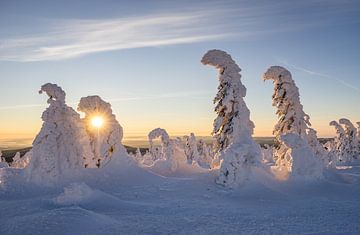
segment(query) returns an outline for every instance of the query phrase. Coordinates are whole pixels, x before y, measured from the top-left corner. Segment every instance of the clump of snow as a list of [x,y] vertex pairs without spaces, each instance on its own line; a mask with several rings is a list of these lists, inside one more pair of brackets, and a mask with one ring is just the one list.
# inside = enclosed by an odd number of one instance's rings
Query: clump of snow
[[47,83],[41,87],[40,93],[45,92],[50,98],[46,101],[51,105],[42,113],[43,126],[33,142],[32,155],[27,172],[28,180],[38,183],[48,183],[56,181],[64,175],[66,171],[73,170],[84,167],[85,162],[93,157],[90,147],[89,140],[87,137],[85,129],[81,121],[78,113],[70,107],[65,104],[65,93],[59,85]]
[[90,188],[87,184],[83,183],[84,182],[80,183],[75,182],[64,188],[64,192],[55,198],[54,197],[54,201],[56,204],[63,205],[75,205],[90,199],[93,195],[94,194],[94,190]]
[[283,163],[278,165],[280,166],[279,170],[282,171],[288,172],[290,178],[299,179],[317,179],[322,178],[323,168],[321,160],[316,157],[312,149],[307,142],[297,134],[293,133],[288,133],[280,137],[282,142],[286,145],[287,149]]
[[[124,147],[121,143],[123,136],[123,129],[116,119],[115,115],[112,113],[111,104],[104,101],[98,96],[89,96],[81,98],[81,99],[78,105],[78,111],[84,112],[85,116],[82,120],[83,125],[86,127],[86,131],[90,140],[91,151],[94,156],[92,159],[87,159],[86,167],[92,168],[97,167],[101,167],[109,162],[114,152],[119,151],[123,151]],[[93,118],[97,118],[103,121],[103,126],[99,127],[93,126]]]
[[219,162],[223,159],[221,166],[220,176],[217,182],[224,185],[232,187],[242,183],[246,180],[246,175],[250,166],[254,164],[260,157],[260,148],[252,138],[254,124],[250,119],[250,112],[243,99],[246,95],[246,88],[241,82],[240,68],[231,57],[230,55],[223,51],[219,50],[209,50],[203,57],[201,61],[204,65],[209,65],[213,66],[219,70],[219,81],[218,92],[214,99],[215,111],[218,116],[214,121],[213,134],[215,139],[213,148]]
[[[317,162],[318,159],[326,158],[318,143],[317,142],[316,131],[310,128],[311,124],[309,120],[309,116],[303,111],[303,107],[300,101],[300,96],[299,91],[289,71],[283,67],[279,66],[272,66],[263,74],[263,81],[272,80],[274,84],[274,92],[272,96],[273,103],[271,104],[277,108],[276,113],[278,117],[278,121],[274,128],[273,133],[275,135],[278,147],[274,150],[274,159],[276,160],[276,164],[280,171],[288,170],[290,174],[300,174],[298,173],[311,174],[303,177],[315,176],[317,175],[301,167],[307,167],[301,160],[291,158],[300,158],[302,154],[304,159],[313,158],[310,162]],[[294,140],[297,143],[301,144],[301,148],[296,145],[297,150],[293,149],[292,148]],[[288,137],[283,137],[287,134],[293,134]],[[321,167],[316,166],[315,168],[321,169]],[[298,151],[300,149],[304,150],[304,152]],[[314,154],[319,152],[320,156]],[[304,156],[309,153],[311,155]]]

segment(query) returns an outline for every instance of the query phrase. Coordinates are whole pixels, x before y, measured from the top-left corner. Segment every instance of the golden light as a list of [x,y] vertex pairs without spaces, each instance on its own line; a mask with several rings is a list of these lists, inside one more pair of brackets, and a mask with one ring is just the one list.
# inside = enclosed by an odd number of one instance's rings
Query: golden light
[[91,119],[91,123],[93,127],[97,128],[101,128],[103,126],[104,122],[103,118],[99,117],[95,117]]

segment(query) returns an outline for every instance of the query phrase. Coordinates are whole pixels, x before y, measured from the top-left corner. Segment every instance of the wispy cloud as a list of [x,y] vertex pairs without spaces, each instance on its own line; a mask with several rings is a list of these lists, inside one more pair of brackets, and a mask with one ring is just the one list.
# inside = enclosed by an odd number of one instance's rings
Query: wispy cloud
[[34,61],[57,60],[78,57],[92,53],[135,48],[152,47],[217,40],[232,37],[240,38],[274,33],[294,31],[331,24],[341,24],[341,22],[358,21],[360,17],[352,17],[360,12],[357,1],[330,1],[326,0],[290,2],[289,1],[267,2],[260,4],[254,2],[236,1],[224,1],[220,3],[208,2],[193,3],[189,8],[180,7],[177,11],[166,9],[161,9],[162,13],[147,15],[106,19],[86,20],[72,19],[62,20],[46,19],[44,24],[34,26],[34,30],[41,28],[40,32],[32,34],[27,34],[16,37],[0,38],[0,61]]
[[[211,22],[204,22],[204,18],[208,18],[208,13],[200,13],[194,12],[186,14],[160,15],[112,19],[90,20],[64,20],[51,25],[48,32],[24,37],[7,39],[0,41],[0,60],[17,61],[29,61],[58,60],[76,57],[91,53],[134,48],[147,47],[152,47],[196,42],[213,40],[229,36],[224,32],[216,32],[212,26]],[[210,24],[206,28],[205,24]]]
[[283,59],[278,59],[279,63],[302,72],[319,77],[332,80],[342,85],[355,91],[360,92],[360,88],[347,82],[343,80],[329,75],[312,70],[299,66],[292,64],[287,61]]

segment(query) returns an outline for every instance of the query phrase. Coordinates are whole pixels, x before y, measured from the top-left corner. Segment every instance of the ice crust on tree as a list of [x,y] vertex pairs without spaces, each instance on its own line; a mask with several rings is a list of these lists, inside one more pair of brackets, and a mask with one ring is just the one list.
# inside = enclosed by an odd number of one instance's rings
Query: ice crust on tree
[[41,87],[40,94],[44,92],[49,96],[47,102],[50,106],[42,113],[43,126],[33,142],[32,155],[27,172],[28,180],[38,183],[48,183],[56,181],[69,171],[78,169],[84,167],[84,163],[89,159],[93,158],[85,128],[80,119],[80,115],[70,107],[65,104],[65,93],[62,88],[55,84],[47,83]]
[[[86,166],[90,168],[98,167],[102,167],[108,162],[109,162],[114,152],[121,150],[122,152],[124,148],[121,143],[123,136],[123,129],[116,119],[115,115],[113,113],[111,108],[111,104],[104,101],[98,96],[89,96],[81,98],[81,99],[78,105],[78,111],[85,113],[85,117],[82,120],[83,125],[86,127],[86,131],[90,140],[91,151],[95,157],[86,162]],[[98,128],[92,125],[92,118],[101,118],[104,123],[102,127]]]
[[[294,81],[290,72],[282,66],[271,66],[263,75],[263,81],[272,80],[274,85],[274,92],[272,96],[272,105],[277,109],[276,113],[278,117],[278,121],[274,128],[273,133],[275,135],[278,146],[274,152],[274,158],[276,161],[276,165],[281,169],[289,170],[289,173],[294,172],[289,166],[292,168],[298,169],[297,172],[302,172],[307,173],[306,169],[299,170],[299,167],[304,167],[306,166],[299,161],[291,160],[290,153],[299,153],[296,151],[292,151],[290,147],[293,144],[285,143],[283,136],[287,134],[295,134],[304,141],[300,143],[308,145],[309,149],[312,149],[313,153],[320,151],[317,141],[316,132],[310,128],[311,124],[309,120],[309,116],[303,111],[303,107],[300,101],[300,97],[299,90]],[[320,153],[320,156],[310,155],[313,157],[323,158],[322,153]],[[302,149],[307,150],[304,145]],[[301,165],[296,166],[297,162]],[[292,137],[293,140],[296,137]]]
[[214,143],[214,152],[217,153],[217,158],[223,161],[221,165],[220,175],[217,182],[226,186],[233,187],[242,183],[247,179],[248,170],[258,159],[260,155],[260,148],[252,138],[254,124],[250,119],[250,112],[243,99],[246,95],[246,88],[241,82],[240,68],[231,57],[230,55],[223,51],[219,50],[209,50],[203,57],[201,61],[204,65],[208,65],[213,66],[219,70],[219,81],[218,92],[214,99],[215,111],[218,116],[214,121],[213,129]]

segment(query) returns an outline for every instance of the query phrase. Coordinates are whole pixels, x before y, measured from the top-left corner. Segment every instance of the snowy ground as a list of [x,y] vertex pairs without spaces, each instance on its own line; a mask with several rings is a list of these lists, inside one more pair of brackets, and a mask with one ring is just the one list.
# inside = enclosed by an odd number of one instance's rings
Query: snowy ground
[[[2,187],[0,191],[0,234],[170,234],[360,234],[360,166],[344,167],[326,173],[326,179],[315,182],[281,182],[273,180],[266,171],[258,169],[253,175],[253,180],[237,190],[229,190],[213,183],[217,172],[188,172],[167,177],[159,176],[141,169],[134,165],[125,165],[117,171],[90,172],[83,180],[77,180],[78,183],[64,183],[64,186],[50,189],[22,183],[19,170],[13,170],[11,176],[7,178],[2,177]],[[11,181],[5,182],[10,178],[15,179]]]

